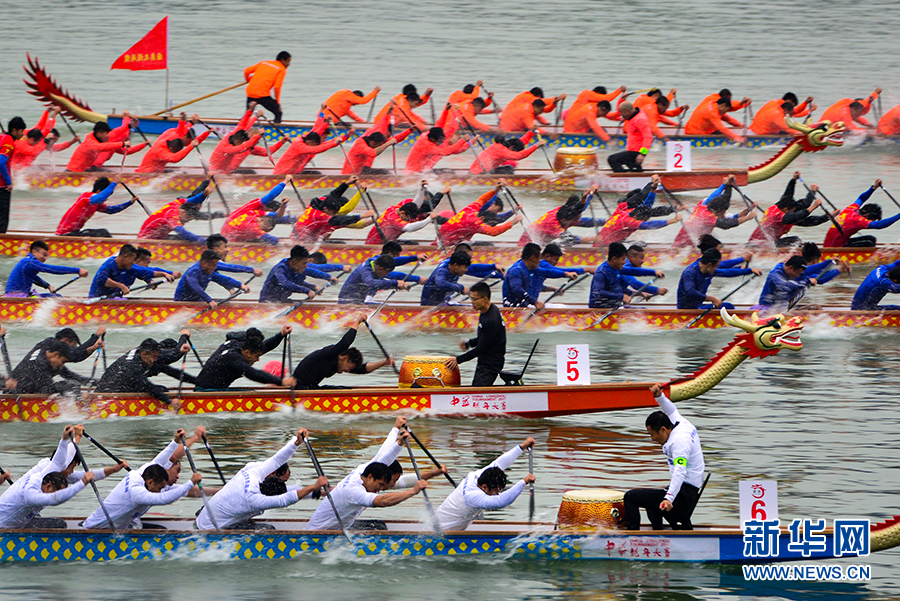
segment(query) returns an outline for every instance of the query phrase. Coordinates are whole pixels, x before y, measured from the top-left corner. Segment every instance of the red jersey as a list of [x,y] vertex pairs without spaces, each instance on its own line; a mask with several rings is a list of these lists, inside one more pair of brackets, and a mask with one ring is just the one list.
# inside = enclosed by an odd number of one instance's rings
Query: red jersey
[[531,226],[531,231],[538,239],[536,240],[531,237],[527,230],[523,233],[518,242],[518,246],[523,246],[530,242],[534,242],[543,247],[562,235],[566,231],[558,221],[557,214],[561,207],[557,207],[544,214],[534,221]]
[[[15,156],[16,151],[15,140],[9,133],[0,133],[0,155],[7,157],[7,164],[6,166],[10,176],[10,181],[2,181],[3,185],[8,185],[12,184],[11,177],[12,173],[11,164]],[[2,179],[5,180],[5,175],[0,172],[3,175]]]
[[682,247],[695,245],[704,235],[711,234],[715,227],[718,217],[713,213],[704,204],[699,203],[695,208],[691,216],[686,219],[682,228],[677,235],[673,243],[675,247]]
[[440,227],[440,234],[445,246],[451,247],[461,242],[470,240],[474,234],[482,233],[492,236],[497,236],[511,229],[514,224],[510,221],[494,226],[490,226],[483,222],[478,213],[483,206],[495,196],[496,190],[489,190],[476,201],[467,206]]
[[[160,143],[158,138],[154,143],[150,149],[144,156],[140,165],[135,172],[138,173],[156,173],[163,172],[166,167],[169,163],[177,163],[184,159],[193,149],[192,145],[187,145],[181,150],[174,153],[169,150],[167,144],[167,140]],[[202,143],[209,135],[210,131],[205,131],[197,137],[198,142]]]
[[80,195],[74,204],[66,211],[57,228],[56,235],[64,235],[74,231],[82,229],[86,222],[97,212],[107,208],[106,203],[92,204],[90,201],[95,192],[88,191]]
[[652,146],[653,138],[650,126],[646,116],[640,109],[636,114],[629,119],[625,120],[623,127],[623,131],[627,135],[626,144],[626,151],[633,151],[640,152]]
[[607,246],[614,242],[621,242],[626,239],[633,233],[638,230],[643,222],[631,217],[627,202],[622,202],[617,208],[601,228],[599,234],[599,239],[594,242],[594,246]]
[[508,161],[517,161],[526,158],[536,151],[538,147],[536,144],[526,148],[521,151],[513,151],[502,144],[494,142],[479,154],[477,159],[471,165],[469,171],[474,174],[487,173],[491,172]]
[[122,141],[102,143],[98,141],[93,133],[89,133],[84,139],[82,143],[75,149],[67,165],[67,170],[73,172],[83,172],[95,165],[96,158],[103,152],[112,152],[119,148],[122,148]]
[[330,149],[347,140],[346,134],[339,139],[335,138],[318,145],[308,145],[300,136],[293,140],[288,149],[280,158],[277,162],[273,172],[276,175],[293,174],[302,171],[315,155]]
[[842,247],[848,242],[850,238],[861,230],[866,229],[872,221],[860,215],[858,211],[860,207],[855,203],[847,207],[836,216],[836,221],[840,224],[843,230],[843,236],[833,224],[827,232],[824,243],[824,247]]
[[[412,201],[410,199],[406,199],[397,204],[392,206],[385,210],[379,218],[377,222],[385,236],[384,242],[399,239],[403,232],[403,227],[410,222],[404,220],[400,215],[400,207]],[[366,239],[366,244],[383,244],[382,239],[378,232],[378,228],[372,227]],[[419,218],[414,221],[419,221]]]
[[749,240],[760,240],[764,241],[768,239],[766,233],[773,240],[777,240],[789,232],[792,228],[794,224],[784,224],[783,219],[785,214],[777,205],[773,205],[766,210],[760,221],[760,226],[756,227]]
[[177,199],[167,204],[147,217],[140,230],[137,236],[140,239],[155,239],[157,240],[166,239],[169,233],[176,227],[183,225],[180,219],[179,210],[184,203],[186,199]]
[[[358,138],[353,144],[347,154],[341,173],[344,174],[360,174],[364,167],[371,167],[377,155],[376,149],[369,146],[363,136]],[[394,139],[400,142],[411,133],[412,129],[408,129],[394,136]],[[378,131],[380,126],[376,126],[367,131],[366,135],[373,131]]]
[[[121,126],[110,130],[107,142],[122,142],[129,138],[130,132],[130,125],[131,117],[125,116]],[[95,157],[93,165],[99,168],[104,166],[105,162],[111,158],[117,152],[124,154],[131,154],[143,148],[146,144],[142,146],[135,145],[134,150],[129,148],[128,152],[121,152],[125,150],[121,145],[116,149],[109,151],[102,151]]]
[[293,240],[303,243],[316,243],[322,240],[326,240],[338,227],[329,224],[330,216],[310,205],[298,219],[294,226],[291,236]]

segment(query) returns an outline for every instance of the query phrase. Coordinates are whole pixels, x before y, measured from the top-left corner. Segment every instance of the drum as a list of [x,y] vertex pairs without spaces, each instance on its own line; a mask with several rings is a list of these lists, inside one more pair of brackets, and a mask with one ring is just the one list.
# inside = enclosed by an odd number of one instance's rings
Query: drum
[[617,529],[624,516],[624,492],[608,489],[582,489],[578,490],[566,491],[563,495],[558,514],[558,524],[561,529],[581,529],[592,530],[598,528]]
[[567,147],[557,149],[554,159],[553,166],[555,171],[561,171],[569,169],[595,170],[598,166],[598,161],[595,147],[582,148],[574,147]]
[[430,388],[456,387],[460,386],[461,380],[458,366],[452,371],[445,367],[444,362],[451,357],[443,356],[405,356],[400,368],[399,383],[399,388],[411,388],[415,387]]

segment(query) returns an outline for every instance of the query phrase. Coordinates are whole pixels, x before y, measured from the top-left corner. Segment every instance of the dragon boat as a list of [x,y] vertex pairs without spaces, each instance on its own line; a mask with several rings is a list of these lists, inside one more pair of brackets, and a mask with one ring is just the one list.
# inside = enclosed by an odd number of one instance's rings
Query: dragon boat
[[[632,531],[608,529],[580,530],[557,529],[552,522],[474,521],[466,531],[448,531],[438,535],[419,522],[396,520],[386,521],[387,530],[351,532],[349,540],[339,531],[305,531],[306,520],[275,519],[266,521],[275,530],[203,532],[192,530],[192,519],[147,515],[141,521],[157,528],[115,533],[109,530],[78,528],[79,519],[67,518],[67,529],[42,529],[0,530],[0,562],[99,562],[204,558],[239,560],[292,559],[332,552],[352,553],[358,556],[425,556],[430,557],[491,556],[507,559],[550,561],[591,560],[712,563],[717,564],[745,564],[832,559],[841,555],[835,551],[833,528],[825,529],[825,550],[812,552],[809,556],[789,550],[790,532],[782,526],[778,539],[778,554],[771,557],[752,557],[747,555],[741,529],[733,526],[696,525],[693,530]],[[874,553],[900,546],[900,515],[869,526],[869,551]]]
[[[234,300],[210,310],[205,303],[179,302],[169,300],[32,298],[0,298],[0,323],[34,323],[53,327],[98,324],[129,327],[167,324],[171,326],[205,328],[240,328],[262,323],[271,326],[287,324],[306,329],[342,328],[350,325],[359,311],[372,311],[377,305],[342,305],[327,301],[298,301],[293,304],[276,304]],[[610,310],[580,306],[541,309],[505,307],[501,309],[509,331],[582,331],[603,330],[616,331],[630,325],[654,329],[671,330],[685,327],[713,329],[727,325],[717,313],[678,309],[670,305],[646,304],[639,307],[623,307],[601,320]],[[466,305],[432,307],[409,303],[393,303],[384,305],[372,323],[398,331],[471,331],[478,326],[478,314]],[[828,307],[820,309],[797,310],[792,313],[813,321],[817,326],[885,328],[900,327],[900,311],[858,311]],[[736,308],[736,313],[746,318],[752,313],[747,306]]]
[[[405,363],[399,372],[407,381],[396,388],[384,387],[299,391],[271,388],[217,392],[186,392],[181,395],[177,411],[182,414],[198,414],[216,412],[266,412],[296,409],[337,413],[364,413],[382,411],[423,411],[434,415],[544,417],[655,407],[656,403],[650,391],[651,382],[608,383],[578,386],[535,385],[499,387],[443,387],[444,381],[453,382],[453,374],[444,374],[438,366],[424,374],[423,387],[413,387],[419,380],[413,369],[410,377],[404,377],[409,371]],[[696,397],[710,390],[746,359],[770,357],[782,349],[801,350],[802,318],[777,315],[760,320],[754,313],[748,320],[730,314],[723,308],[720,318],[741,332],[704,366],[690,375],[672,380],[666,384],[666,395],[675,402]],[[89,419],[115,416],[132,417],[172,414],[173,408],[148,396],[139,394],[99,393],[75,400],[43,395],[0,395],[0,421],[44,422],[75,411]]]
[[[122,245],[128,243],[147,248],[152,252],[155,262],[192,263],[197,262],[206,246],[175,240],[160,240],[140,239],[133,235],[117,234],[112,238],[97,238],[74,236],[57,236],[50,232],[11,232],[0,235],[0,257],[23,257],[27,255],[30,244],[37,239],[47,241],[52,258],[104,260],[116,254]],[[823,258],[855,264],[879,264],[890,263],[900,259],[900,245],[889,244],[875,247],[835,248],[822,247]],[[262,244],[233,242],[229,244],[229,262],[244,263],[276,262],[287,256],[294,243],[290,238],[283,238],[278,246]],[[330,263],[357,265],[380,252],[381,245],[370,245],[357,240],[336,240],[319,244],[317,249],[325,254]],[[498,244],[477,244],[473,246],[472,262],[477,263],[491,263],[504,266],[513,264],[520,258],[522,247],[512,243]],[[676,248],[669,244],[651,243],[644,245],[647,265],[654,266],[670,261],[686,266],[700,257],[695,248]],[[587,246],[573,246],[567,248],[559,263],[560,267],[597,264],[599,248]],[[434,244],[422,240],[410,241],[399,240],[406,253],[431,255],[428,263],[437,263],[445,257]],[[755,258],[775,260],[789,255],[793,249],[785,248],[774,251],[764,246],[753,249]],[[725,244],[723,256],[736,256],[749,249],[745,245]]]

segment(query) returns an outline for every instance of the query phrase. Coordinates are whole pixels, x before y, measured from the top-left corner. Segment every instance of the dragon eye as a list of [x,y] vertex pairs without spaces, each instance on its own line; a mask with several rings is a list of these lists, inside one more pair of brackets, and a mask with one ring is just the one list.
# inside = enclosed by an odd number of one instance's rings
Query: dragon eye
[[780,321],[777,318],[773,318],[766,323],[766,326],[772,327],[780,329],[781,327]]

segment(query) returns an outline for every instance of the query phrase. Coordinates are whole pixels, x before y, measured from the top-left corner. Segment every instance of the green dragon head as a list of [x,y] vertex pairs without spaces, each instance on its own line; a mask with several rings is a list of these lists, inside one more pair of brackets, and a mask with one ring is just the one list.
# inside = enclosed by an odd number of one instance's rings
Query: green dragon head
[[754,312],[749,321],[729,314],[723,306],[721,312],[722,319],[728,324],[741,329],[747,333],[736,336],[736,342],[737,346],[743,347],[745,356],[752,358],[759,358],[775,354],[783,348],[796,351],[803,347],[799,332],[803,329],[802,318],[796,317],[788,319],[780,314],[759,318],[758,313]]
[[843,135],[846,130],[844,123],[839,121],[838,122],[822,121],[812,126],[809,119],[802,123],[785,118],[787,125],[799,133],[795,138],[805,152],[817,152],[823,150],[828,146],[843,146]]

